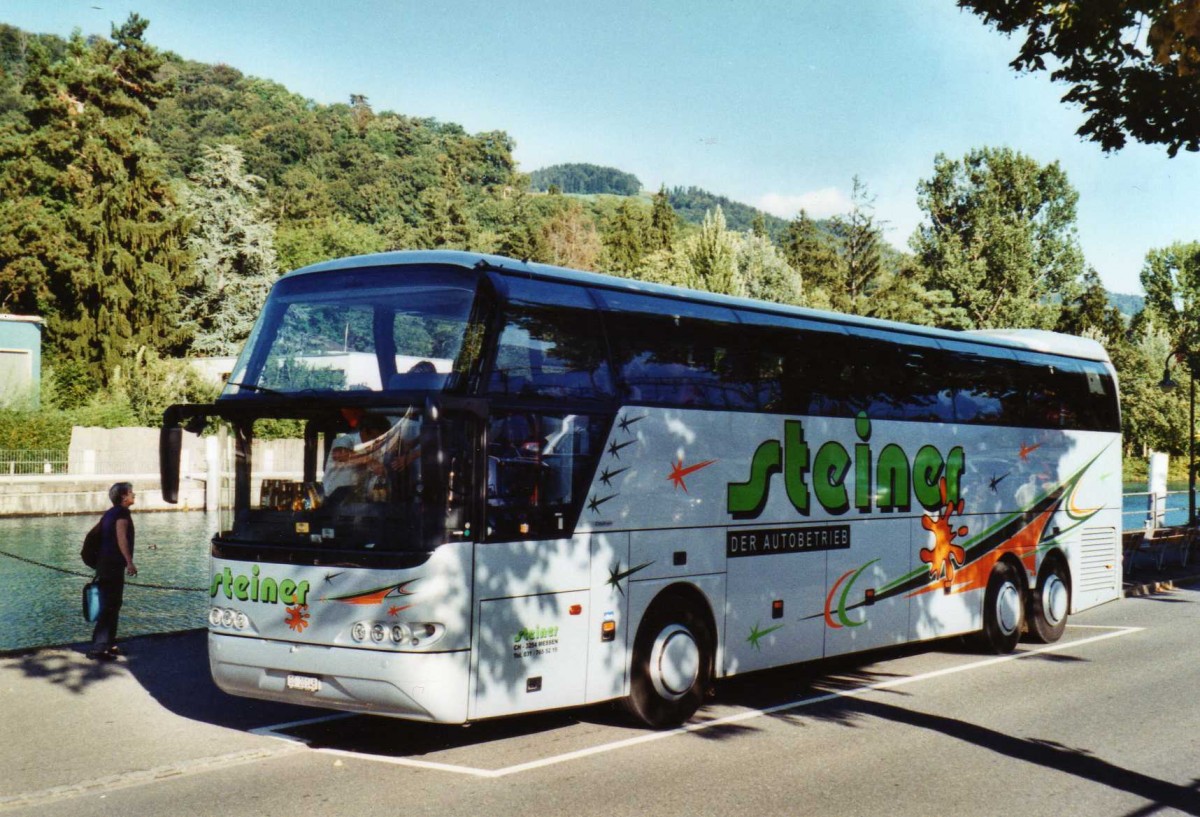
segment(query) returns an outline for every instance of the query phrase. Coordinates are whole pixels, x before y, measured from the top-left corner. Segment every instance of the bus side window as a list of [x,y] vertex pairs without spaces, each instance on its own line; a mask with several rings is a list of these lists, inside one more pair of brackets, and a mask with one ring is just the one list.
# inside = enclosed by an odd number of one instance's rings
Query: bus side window
[[504,311],[504,324],[487,387],[488,393],[494,395],[564,399],[607,400],[613,392],[606,351],[597,314],[587,292],[579,288],[513,279],[508,282],[510,300]]
[[613,342],[625,400],[686,408],[752,409],[757,407],[752,353],[743,330],[730,310],[646,296],[605,292],[601,295],[606,305],[605,322]]
[[561,538],[572,534],[606,431],[604,422],[588,415],[509,412],[495,415],[489,421],[487,452],[487,537],[489,541]]

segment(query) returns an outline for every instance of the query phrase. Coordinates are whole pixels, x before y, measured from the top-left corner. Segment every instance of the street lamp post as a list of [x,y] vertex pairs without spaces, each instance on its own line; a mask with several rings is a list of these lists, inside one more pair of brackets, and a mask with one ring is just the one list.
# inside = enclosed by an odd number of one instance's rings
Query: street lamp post
[[[1196,479],[1195,456],[1195,378],[1189,376],[1189,405],[1188,450],[1188,525],[1193,527],[1197,524],[1195,484]],[[1159,385],[1162,390],[1168,392],[1172,391],[1179,385],[1170,376],[1170,360],[1179,356],[1178,352],[1173,351],[1168,356],[1164,364],[1163,378]]]

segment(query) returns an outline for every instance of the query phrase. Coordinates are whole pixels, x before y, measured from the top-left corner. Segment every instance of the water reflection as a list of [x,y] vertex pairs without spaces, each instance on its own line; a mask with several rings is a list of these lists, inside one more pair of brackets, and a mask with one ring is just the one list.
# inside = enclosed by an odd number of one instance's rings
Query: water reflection
[[[97,516],[66,516],[0,519],[0,623],[0,650],[85,641],[91,638],[92,625],[81,619],[80,591],[87,578],[31,564],[3,554],[12,554],[90,578],[91,573],[78,559],[83,536]],[[209,542],[217,527],[218,517],[200,512],[137,513],[135,509],[138,577],[127,584],[118,637],[175,631],[206,626],[208,595],[200,590],[161,590],[136,585],[155,585],[200,588],[207,586]]]

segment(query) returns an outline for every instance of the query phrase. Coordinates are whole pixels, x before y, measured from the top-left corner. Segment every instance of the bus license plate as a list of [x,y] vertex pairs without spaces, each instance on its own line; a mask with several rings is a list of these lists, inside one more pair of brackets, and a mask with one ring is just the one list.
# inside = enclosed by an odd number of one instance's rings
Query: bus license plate
[[306,676],[289,674],[286,678],[286,687],[289,689],[303,691],[313,693],[319,692],[321,688],[321,681],[317,678]]

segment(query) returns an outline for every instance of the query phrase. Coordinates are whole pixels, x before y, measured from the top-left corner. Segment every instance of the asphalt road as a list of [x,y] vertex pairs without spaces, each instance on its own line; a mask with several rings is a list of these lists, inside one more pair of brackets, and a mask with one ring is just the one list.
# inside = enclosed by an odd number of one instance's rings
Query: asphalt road
[[229,698],[211,686],[200,633],[134,640],[129,658],[115,665],[94,665],[70,650],[45,651],[0,659],[0,812],[35,815],[239,815],[327,815],[409,817],[432,815],[843,815],[1132,815],[1200,813],[1200,589],[1187,588],[1112,603],[1074,618],[1063,640],[1048,648],[1023,643],[1017,657],[989,658],[952,641],[888,651],[862,658],[749,676],[725,682],[689,730],[655,734],[630,727],[608,707],[455,727],[433,727]]

